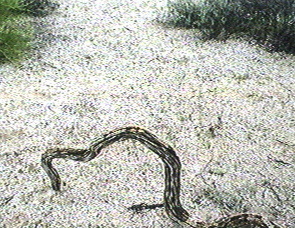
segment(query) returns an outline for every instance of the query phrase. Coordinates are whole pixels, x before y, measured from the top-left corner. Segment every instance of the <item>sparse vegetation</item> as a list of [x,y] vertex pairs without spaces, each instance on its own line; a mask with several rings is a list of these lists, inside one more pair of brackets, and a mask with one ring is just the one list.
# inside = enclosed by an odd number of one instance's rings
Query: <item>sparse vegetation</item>
[[246,37],[251,41],[257,42],[272,51],[284,51],[293,54],[295,53],[295,1],[293,0],[241,0],[178,0],[168,3],[168,13],[164,22],[177,27],[196,28],[201,32],[203,39],[212,39],[225,40],[232,36],[237,37]]
[[45,5],[50,3],[46,1],[36,0],[0,0],[0,62],[2,63],[7,61],[14,62],[21,59],[25,53],[30,47],[30,43],[33,37],[33,29],[30,23],[30,17],[27,15],[32,15],[36,16],[45,15],[47,12]]
[[20,59],[23,55],[24,51],[30,47],[29,43],[32,37],[32,30],[27,17],[21,13],[19,13],[23,11],[23,7],[20,3],[20,0],[0,0],[0,62],[11,61],[15,61]]

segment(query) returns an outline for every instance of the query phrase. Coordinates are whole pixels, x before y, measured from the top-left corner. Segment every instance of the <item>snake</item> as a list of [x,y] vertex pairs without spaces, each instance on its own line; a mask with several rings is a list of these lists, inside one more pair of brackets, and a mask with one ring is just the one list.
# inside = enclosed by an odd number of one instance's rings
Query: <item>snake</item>
[[91,160],[100,155],[102,150],[112,144],[119,141],[130,139],[138,141],[159,156],[164,164],[165,183],[164,188],[164,200],[163,204],[168,217],[175,222],[185,227],[202,228],[263,228],[269,227],[265,222],[261,215],[255,214],[238,214],[221,218],[209,223],[202,221],[191,221],[189,213],[184,208],[180,200],[180,196],[181,182],[180,178],[181,172],[181,162],[174,149],[169,145],[161,141],[156,135],[141,127],[135,126],[130,126],[111,131],[103,136],[97,138],[93,141],[88,149],[58,148],[52,149],[48,149],[41,155],[41,166],[47,174],[51,181],[52,190],[61,191],[61,179],[59,174],[52,164],[52,160],[55,159],[60,158],[86,162]]

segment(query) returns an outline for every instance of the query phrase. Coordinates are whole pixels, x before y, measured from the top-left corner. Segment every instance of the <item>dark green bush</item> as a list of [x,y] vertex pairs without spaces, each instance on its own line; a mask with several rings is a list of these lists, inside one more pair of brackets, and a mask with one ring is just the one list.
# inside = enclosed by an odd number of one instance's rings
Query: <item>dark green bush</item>
[[13,62],[20,59],[24,54],[30,47],[30,42],[33,37],[32,27],[28,15],[39,16],[45,16],[57,7],[57,4],[52,3],[47,0],[0,0],[0,62],[10,61]]
[[24,30],[18,27],[13,25],[9,25],[5,24],[0,27],[0,62],[11,61],[15,61],[20,59],[23,55],[25,50],[28,50],[30,46],[30,41],[32,36],[30,31],[28,30],[31,28],[27,28]]
[[20,9],[21,8],[20,4],[20,0],[0,0],[0,11],[1,15],[6,14],[4,15],[11,14],[11,11]]
[[59,6],[57,3],[50,2],[49,0],[21,0],[20,4],[21,8],[19,11],[33,16],[45,16],[49,14]]
[[231,36],[242,37],[247,37],[266,47],[270,50],[279,51],[284,51],[288,53],[295,53],[295,0],[194,0],[177,0],[179,1],[169,2],[168,7],[168,19],[166,22],[173,25],[188,28],[195,28],[199,29],[204,39],[216,39],[225,40]]
[[26,18],[19,14],[15,12],[23,9],[20,4],[20,0],[0,0],[0,62],[13,61],[17,60],[21,58],[25,50],[29,48],[29,41],[31,37],[31,29]]

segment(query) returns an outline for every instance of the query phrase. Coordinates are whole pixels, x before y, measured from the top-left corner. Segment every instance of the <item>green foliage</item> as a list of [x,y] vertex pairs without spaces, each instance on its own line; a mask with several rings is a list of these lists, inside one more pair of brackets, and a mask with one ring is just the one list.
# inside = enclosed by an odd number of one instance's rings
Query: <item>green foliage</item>
[[48,0],[21,0],[19,6],[20,4],[20,8],[15,10],[20,13],[25,13],[29,15],[36,16],[45,16],[49,14],[56,9],[59,5],[59,4],[51,2]]
[[295,53],[295,0],[194,0],[178,0],[173,2],[168,2],[168,23],[177,26],[188,28],[196,28],[200,30],[204,39],[214,39],[225,40],[231,36],[242,37],[247,37],[267,47],[271,50],[278,51],[284,51],[288,53]]
[[17,10],[21,9],[20,0],[0,0],[0,11],[1,15],[6,14],[10,14],[12,10]]
[[25,50],[29,49],[30,46],[31,34],[30,32],[16,27],[17,26],[9,26],[5,25],[0,27],[0,62],[10,61],[12,62],[20,59],[23,55]]
[[23,6],[20,4],[21,0],[0,0],[0,62],[11,61],[15,61],[20,59],[23,55],[24,51],[30,47],[29,42],[32,36],[32,30],[30,26],[29,27],[29,22],[26,16],[16,12],[23,10]]
[[30,47],[30,42],[33,37],[32,27],[30,24],[30,19],[27,15],[40,16],[46,16],[51,12],[58,7],[58,4],[52,3],[47,0],[0,0],[0,63],[8,61],[14,62],[21,59]]
[[182,0],[184,1],[180,1],[172,2],[168,1],[168,6],[169,12],[167,16],[170,18],[166,21],[166,23],[179,27],[192,28],[197,27],[197,24],[200,19],[201,12],[201,8],[195,4],[190,0]]

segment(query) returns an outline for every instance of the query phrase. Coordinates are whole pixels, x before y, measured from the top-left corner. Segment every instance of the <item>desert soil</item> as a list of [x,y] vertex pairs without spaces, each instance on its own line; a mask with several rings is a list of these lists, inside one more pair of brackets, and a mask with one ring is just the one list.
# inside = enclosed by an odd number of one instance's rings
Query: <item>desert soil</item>
[[226,42],[202,42],[195,31],[165,27],[155,19],[165,10],[166,1],[134,0],[59,0],[60,7],[48,16],[34,19],[39,29],[32,54],[18,66],[8,64],[0,66],[0,227],[12,228],[25,227],[179,227],[167,217],[163,208],[143,211],[139,214],[127,209],[133,205],[143,203],[152,204],[161,203],[163,199],[163,167],[158,157],[138,143],[130,140],[111,145],[101,156],[87,163],[59,160],[54,162],[64,182],[61,193],[56,193],[51,189],[49,179],[40,166],[41,154],[50,148],[86,148],[94,138],[120,127],[131,126],[140,126],[151,131],[175,149],[182,163],[182,182],[181,197],[183,205],[195,220],[199,219],[210,221],[226,215],[245,212],[261,214],[268,220],[283,227],[295,227],[295,195],[294,155],[295,145],[295,71],[294,56],[277,53],[269,53],[244,41],[230,40]]

